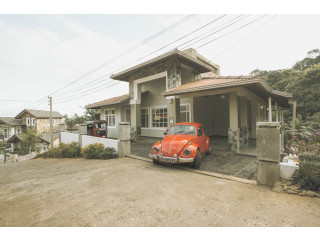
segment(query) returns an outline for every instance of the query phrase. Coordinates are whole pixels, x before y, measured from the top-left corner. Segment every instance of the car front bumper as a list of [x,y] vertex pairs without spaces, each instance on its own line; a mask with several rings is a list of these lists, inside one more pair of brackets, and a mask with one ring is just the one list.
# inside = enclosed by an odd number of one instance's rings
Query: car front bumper
[[194,159],[193,158],[189,158],[173,157],[169,157],[158,155],[156,155],[149,153],[149,157],[156,160],[161,162],[176,163],[185,163],[194,162]]

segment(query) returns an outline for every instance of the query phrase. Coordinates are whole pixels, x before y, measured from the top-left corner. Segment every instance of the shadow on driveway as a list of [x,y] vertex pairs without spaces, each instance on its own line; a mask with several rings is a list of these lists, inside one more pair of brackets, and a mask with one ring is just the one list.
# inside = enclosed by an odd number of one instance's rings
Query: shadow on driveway
[[[212,155],[207,155],[202,159],[202,163],[200,169],[205,171],[212,172],[253,180],[256,180],[256,158],[247,156],[242,156],[230,153],[228,150],[228,143],[226,137],[212,137],[211,142],[213,149]],[[131,142],[131,154],[147,158],[153,144],[158,141],[163,140],[160,138],[144,137],[140,137],[137,142]]]

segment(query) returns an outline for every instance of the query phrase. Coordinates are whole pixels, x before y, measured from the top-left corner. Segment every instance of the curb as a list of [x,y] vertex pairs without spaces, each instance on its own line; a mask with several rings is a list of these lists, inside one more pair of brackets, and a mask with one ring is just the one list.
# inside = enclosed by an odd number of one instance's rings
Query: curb
[[[180,165],[178,169],[204,175],[212,177],[214,177],[229,180],[247,184],[256,185],[257,185],[257,181],[253,180],[245,179],[227,175],[211,172],[209,172],[201,170],[189,168],[181,166]],[[146,158],[130,154],[125,156],[127,157],[151,163],[154,162],[150,159]]]

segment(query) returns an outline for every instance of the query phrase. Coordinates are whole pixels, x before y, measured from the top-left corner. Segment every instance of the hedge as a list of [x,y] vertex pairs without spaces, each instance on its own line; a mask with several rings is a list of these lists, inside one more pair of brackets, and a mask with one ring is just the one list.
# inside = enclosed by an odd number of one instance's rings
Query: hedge
[[299,166],[299,170],[295,171],[295,172],[292,177],[293,182],[294,184],[298,184],[303,188],[307,190],[311,190],[320,193],[320,162],[318,161],[302,161]]

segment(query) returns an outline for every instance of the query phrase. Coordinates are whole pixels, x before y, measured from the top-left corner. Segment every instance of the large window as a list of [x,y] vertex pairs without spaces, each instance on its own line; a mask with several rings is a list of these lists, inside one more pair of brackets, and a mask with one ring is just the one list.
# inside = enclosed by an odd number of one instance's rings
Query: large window
[[108,109],[110,110],[105,110],[106,121],[109,127],[110,126],[115,126],[115,110],[113,109]]
[[141,109],[141,127],[144,128],[148,128],[149,126],[149,115],[148,108],[143,108],[145,109]]
[[183,104],[185,105],[180,105],[180,122],[189,122],[191,121],[190,116],[190,105],[188,104]]
[[157,108],[151,108],[152,118],[151,126],[154,128],[164,128],[168,126],[167,110],[168,109],[164,107],[161,107]]

